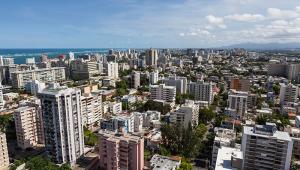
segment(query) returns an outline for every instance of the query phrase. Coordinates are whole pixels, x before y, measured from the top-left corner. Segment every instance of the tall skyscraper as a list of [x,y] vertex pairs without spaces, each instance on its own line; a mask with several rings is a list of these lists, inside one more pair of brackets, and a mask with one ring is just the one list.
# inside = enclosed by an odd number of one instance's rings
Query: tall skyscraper
[[146,52],[146,65],[153,67],[156,67],[157,65],[158,56],[158,52],[157,49],[152,49],[152,48],[148,50],[146,50],[145,54]]
[[129,134],[122,134],[109,131],[99,130],[99,147],[100,163],[100,167],[104,169],[111,170],[143,170],[144,166],[144,141],[143,137],[136,136]]
[[243,153],[244,158],[243,165],[243,170],[262,169],[271,169],[286,170],[290,169],[291,158],[292,154],[293,143],[290,135],[286,132],[278,131],[276,128],[276,124],[272,123],[266,123],[266,125],[257,125],[254,127],[244,126],[243,131],[242,144],[241,149]]
[[41,101],[45,134],[45,145],[46,151],[51,160],[57,163],[67,163],[74,164],[79,157],[84,153],[84,140],[81,110],[80,100],[81,94],[80,90],[65,87],[61,87],[55,84],[51,84],[48,88],[44,90],[38,95]]

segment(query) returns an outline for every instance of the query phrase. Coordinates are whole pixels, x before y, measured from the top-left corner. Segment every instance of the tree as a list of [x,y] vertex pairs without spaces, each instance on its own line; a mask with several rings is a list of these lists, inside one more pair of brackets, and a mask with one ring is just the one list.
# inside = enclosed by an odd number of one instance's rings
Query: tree
[[8,127],[11,121],[13,121],[13,119],[12,115],[1,115],[0,118],[0,131],[5,132]]
[[116,83],[117,93],[118,96],[122,96],[126,94],[127,84],[124,80],[121,81]]
[[206,124],[210,121],[216,117],[216,113],[214,112],[212,108],[205,107],[205,108],[199,110],[199,122]]
[[70,166],[68,164],[64,164],[61,166],[60,167],[52,162],[48,159],[44,157],[40,156],[35,156],[27,161],[25,165],[26,169],[31,170],[63,170],[71,170]]
[[180,170],[192,170],[193,168],[192,164],[187,161],[187,160],[183,158],[181,161],[181,164],[179,168],[177,169]]
[[206,125],[202,124],[201,124],[197,127],[192,127],[191,124],[186,128],[180,125],[176,124],[163,124],[161,128],[162,136],[162,145],[164,149],[165,149],[173,155],[180,155],[187,158],[191,158],[196,156],[199,154],[199,150],[203,137],[207,131]]
[[98,140],[97,135],[96,135],[85,127],[84,128],[84,139],[85,145],[94,146],[97,144]]
[[279,95],[280,91],[280,85],[276,84],[274,84],[273,87],[273,89],[275,93],[275,95]]

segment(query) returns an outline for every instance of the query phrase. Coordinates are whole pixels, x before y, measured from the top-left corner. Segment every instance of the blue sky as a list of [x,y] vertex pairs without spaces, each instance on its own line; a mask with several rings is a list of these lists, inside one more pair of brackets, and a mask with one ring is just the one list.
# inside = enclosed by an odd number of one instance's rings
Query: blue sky
[[300,0],[85,0],[53,0],[49,1],[41,0],[0,0],[0,48],[69,48],[73,47],[90,48],[99,48],[103,47],[114,48],[140,48],[147,47],[166,48],[177,47],[181,48],[190,47],[215,47],[246,42],[256,42],[260,43],[277,42],[300,42]]

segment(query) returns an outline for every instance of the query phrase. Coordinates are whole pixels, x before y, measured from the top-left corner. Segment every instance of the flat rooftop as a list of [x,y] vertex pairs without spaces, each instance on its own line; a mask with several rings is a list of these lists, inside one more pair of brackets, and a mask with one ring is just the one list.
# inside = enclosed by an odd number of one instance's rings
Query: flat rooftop
[[215,170],[237,170],[237,169],[232,167],[231,164],[231,156],[233,155],[237,158],[243,159],[242,153],[239,149],[235,148],[227,147],[220,147],[222,148],[218,149],[218,154],[216,162]]
[[[244,126],[243,134],[257,136],[268,138],[269,137],[273,137],[279,139],[279,140],[290,141],[292,140],[288,132],[285,132],[276,130],[272,132],[269,131],[264,129],[264,125],[256,125],[256,127],[254,127]],[[254,128],[259,128],[259,132],[257,129]],[[266,133],[261,133],[261,132],[265,132]]]
[[156,154],[151,158],[150,162],[151,164],[151,169],[154,170],[169,170],[176,169],[180,166],[181,162],[181,158],[179,157],[171,157],[163,156]]

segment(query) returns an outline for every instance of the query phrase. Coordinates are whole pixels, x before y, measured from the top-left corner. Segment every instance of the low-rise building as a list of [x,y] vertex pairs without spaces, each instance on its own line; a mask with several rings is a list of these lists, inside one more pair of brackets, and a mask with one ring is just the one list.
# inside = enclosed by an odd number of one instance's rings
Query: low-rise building
[[162,156],[162,155],[155,154],[151,159],[150,162],[151,166],[150,169],[153,170],[175,170],[179,168],[181,163],[181,157],[177,157],[173,156],[173,157]]

